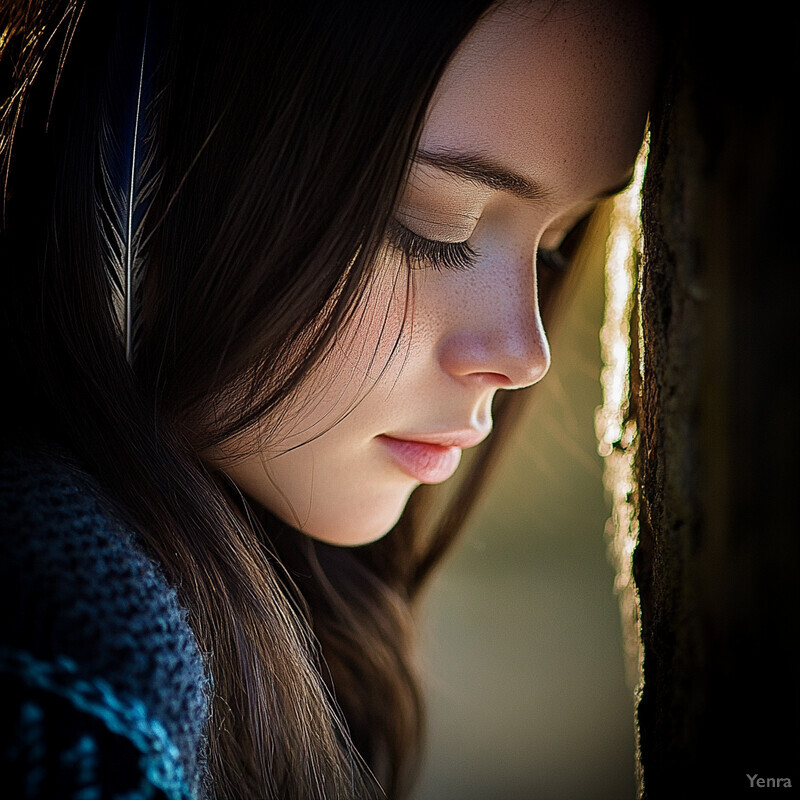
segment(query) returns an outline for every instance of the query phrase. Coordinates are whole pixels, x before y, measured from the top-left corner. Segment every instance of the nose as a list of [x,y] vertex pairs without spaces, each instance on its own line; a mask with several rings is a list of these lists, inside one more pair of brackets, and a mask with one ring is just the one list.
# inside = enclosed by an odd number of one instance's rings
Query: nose
[[440,341],[439,360],[441,367],[454,378],[464,381],[484,383],[502,389],[516,389],[532,385],[543,378],[550,366],[550,350],[540,313],[536,284],[536,274],[530,259],[513,267],[508,264],[499,265],[473,281],[467,293],[461,297],[454,323]]

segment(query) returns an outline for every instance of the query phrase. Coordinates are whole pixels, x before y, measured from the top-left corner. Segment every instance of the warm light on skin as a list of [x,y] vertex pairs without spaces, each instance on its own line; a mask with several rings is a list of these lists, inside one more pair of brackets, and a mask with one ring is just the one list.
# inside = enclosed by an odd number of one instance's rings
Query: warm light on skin
[[[407,310],[407,274],[399,256],[389,247],[353,322],[340,332],[330,355],[289,402],[279,421],[266,421],[263,435],[240,436],[214,452],[213,459],[245,493],[297,528],[320,540],[343,545],[366,544],[392,529],[419,481],[400,466],[383,436],[413,440],[452,436],[476,440],[490,433],[492,399],[497,390],[524,387],[542,379],[549,366],[549,349],[538,308],[535,256],[538,246],[553,248],[598,198],[628,179],[642,137],[651,87],[652,66],[647,60],[647,30],[634,5],[579,0],[575,2],[508,4],[490,12],[462,44],[436,91],[420,141],[421,157],[414,166],[396,214],[399,223],[422,237],[453,243],[467,240],[478,256],[469,270],[414,269],[411,278],[411,305]],[[499,174],[519,178],[517,182],[496,179]],[[490,180],[483,166],[495,171]]]

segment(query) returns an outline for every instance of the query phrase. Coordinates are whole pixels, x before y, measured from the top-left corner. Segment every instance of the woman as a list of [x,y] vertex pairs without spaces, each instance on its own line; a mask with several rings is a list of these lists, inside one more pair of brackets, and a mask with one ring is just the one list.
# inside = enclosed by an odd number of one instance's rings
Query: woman
[[525,388],[543,377],[550,362],[541,311],[560,275],[559,248],[599,199],[626,184],[643,132],[652,72],[645,13],[632,2],[437,3],[352,10],[346,3],[232,4],[211,18],[178,0],[166,4],[87,2],[8,4],[0,28],[13,67],[4,114],[5,185],[3,343],[13,411],[4,436],[3,503],[4,586],[11,609],[3,629],[4,693],[12,705],[3,766],[27,796],[105,795],[330,798],[406,794],[420,741],[421,707],[411,656],[413,597],[452,539],[477,485],[476,470],[437,523],[422,513],[425,496],[408,499],[418,485],[440,483],[455,473],[462,451],[488,437],[497,390]]

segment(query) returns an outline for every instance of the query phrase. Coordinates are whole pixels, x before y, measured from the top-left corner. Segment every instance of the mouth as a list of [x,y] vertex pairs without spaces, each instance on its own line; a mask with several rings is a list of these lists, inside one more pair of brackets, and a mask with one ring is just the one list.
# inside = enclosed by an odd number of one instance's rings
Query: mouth
[[454,474],[460,462],[462,450],[478,444],[487,435],[472,431],[465,433],[458,433],[426,436],[417,438],[403,438],[399,436],[383,435],[376,437],[387,450],[391,458],[402,472],[420,482],[426,484],[436,484],[445,481]]

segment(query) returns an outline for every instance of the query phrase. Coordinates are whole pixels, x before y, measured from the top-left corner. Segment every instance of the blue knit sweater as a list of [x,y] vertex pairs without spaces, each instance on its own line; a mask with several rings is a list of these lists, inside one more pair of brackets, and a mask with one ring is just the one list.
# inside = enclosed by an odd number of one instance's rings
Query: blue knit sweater
[[0,596],[4,613],[0,617],[0,720],[0,786],[5,797],[136,800],[147,798],[194,799],[208,796],[204,757],[210,689],[201,655],[175,591],[137,543],[135,533],[118,519],[96,481],[60,456],[29,450],[3,453],[0,465]]

